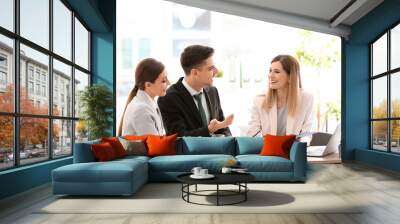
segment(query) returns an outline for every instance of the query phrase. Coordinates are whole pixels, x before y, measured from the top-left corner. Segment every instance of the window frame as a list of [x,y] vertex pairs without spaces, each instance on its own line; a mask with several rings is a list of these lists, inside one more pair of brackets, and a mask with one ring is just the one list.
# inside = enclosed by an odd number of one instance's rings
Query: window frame
[[[89,78],[88,86],[92,86],[91,57],[91,41],[92,31],[79,15],[72,8],[65,0],[59,0],[67,9],[71,11],[71,17],[69,21],[71,24],[71,58],[68,59],[54,52],[53,45],[54,41],[53,36],[54,29],[53,28],[54,21],[53,12],[53,0],[48,0],[49,6],[49,45],[48,49],[27,39],[20,35],[20,0],[13,0],[13,6],[14,14],[13,20],[14,30],[12,31],[0,26],[0,35],[9,38],[13,41],[12,67],[11,71],[14,81],[14,108],[13,112],[4,112],[0,111],[0,116],[8,117],[12,117],[13,121],[13,156],[14,158],[13,165],[9,167],[0,168],[0,172],[21,167],[45,162],[50,160],[63,158],[73,156],[75,139],[75,124],[80,118],[75,116],[75,111],[73,107],[70,115],[60,116],[53,115],[53,70],[53,59],[57,60],[71,67],[71,84],[75,83],[75,69],[87,74]],[[31,66],[27,64],[26,82],[33,81],[34,91],[36,93],[35,85],[40,83],[40,93],[38,96],[44,97],[41,90],[43,84],[45,87],[45,94],[48,99],[48,111],[46,115],[21,113],[20,108],[20,66],[21,62],[20,51],[20,46],[22,44],[39,52],[48,56],[48,67],[46,84],[42,83],[42,69],[39,73],[39,81],[36,77],[37,68],[32,67],[33,77],[30,76]],[[20,118],[43,118],[47,119],[48,127],[47,143],[48,156],[37,162],[32,162],[21,164],[20,151]],[[71,153],[67,155],[57,156],[53,155],[54,151],[53,140],[53,123],[58,120],[71,121]],[[88,32],[88,70],[75,63],[75,18],[79,21]],[[71,89],[72,96],[75,96],[74,84]],[[71,104],[74,105],[76,97],[72,97]],[[29,92],[28,86],[26,86]]]
[[[400,21],[398,21],[392,25],[368,44],[369,48],[369,100],[370,98],[369,105],[369,150],[384,152],[394,154],[400,154],[400,152],[392,152],[392,121],[400,121],[400,117],[392,117],[392,100],[391,96],[392,88],[391,84],[392,76],[399,72],[400,72],[400,67],[395,68],[391,69],[391,50],[392,52],[391,43],[391,30],[396,27],[400,25]],[[386,118],[373,118],[373,98],[374,88],[373,83],[375,79],[386,77],[386,81],[387,93],[386,92],[387,102],[386,109],[387,111]],[[386,51],[387,57],[386,71],[379,74],[373,75],[373,69],[374,64],[373,61],[373,44],[377,42],[382,36],[387,35],[387,53]],[[374,143],[373,122],[377,121],[386,121],[387,130],[386,133],[387,136],[386,141],[386,151],[381,150],[374,148]]]

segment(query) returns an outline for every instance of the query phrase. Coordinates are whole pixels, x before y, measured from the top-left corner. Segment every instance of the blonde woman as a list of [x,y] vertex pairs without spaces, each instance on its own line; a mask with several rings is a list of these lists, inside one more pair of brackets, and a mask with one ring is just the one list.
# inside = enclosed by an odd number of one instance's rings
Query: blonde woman
[[298,61],[293,57],[289,55],[277,55],[271,62],[270,69],[268,77],[269,81],[268,89],[266,94],[256,96],[252,109],[251,116],[251,120],[249,124],[248,136],[264,135],[268,134],[273,135],[288,135],[292,134],[297,135],[311,130],[312,120],[313,96],[303,90],[301,86],[300,69]]

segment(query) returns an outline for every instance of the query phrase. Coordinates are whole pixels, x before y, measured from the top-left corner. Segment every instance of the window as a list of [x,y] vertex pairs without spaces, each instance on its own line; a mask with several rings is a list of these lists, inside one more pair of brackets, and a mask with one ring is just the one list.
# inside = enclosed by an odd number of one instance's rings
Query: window
[[0,54],[0,67],[5,68],[7,67],[7,59],[6,55]]
[[[79,135],[83,141],[87,139],[85,126],[75,127],[79,118],[79,114],[74,114],[74,103],[79,98],[75,89],[70,87],[76,83],[80,86],[89,85],[90,69],[90,32],[82,21],[76,15],[66,1],[58,0],[0,0],[0,26],[5,29],[0,29],[0,122],[1,126],[0,137],[0,170],[10,169],[29,164],[41,162],[56,158],[72,155],[76,133],[76,129],[80,131]],[[14,2],[19,3],[18,12],[14,13]],[[15,88],[14,79],[15,75],[19,81],[19,87]],[[14,51],[17,55],[20,61],[14,62]],[[2,89],[1,83],[6,83],[7,87]],[[14,133],[14,124],[19,131]],[[20,108],[18,112],[14,111],[14,107]],[[15,89],[19,90],[19,94],[15,94]],[[73,60],[72,55],[76,55],[76,60]],[[14,25],[14,21],[20,22]],[[76,72],[78,77],[74,78]],[[14,99],[15,95],[20,97]],[[17,71],[14,71],[17,64]]]
[[42,73],[41,77],[42,77],[41,81],[42,79],[42,82],[46,82],[46,74],[44,73]]
[[33,67],[31,66],[29,66],[29,72],[28,70],[29,79],[33,80],[34,78],[34,74]]
[[86,69],[90,68],[89,67],[89,47],[88,49],[89,43],[89,33],[83,25],[79,20],[75,18],[75,60],[76,64],[77,64]]
[[36,80],[39,81],[40,81],[40,70],[37,69],[36,72]]
[[371,111],[371,147],[373,150],[377,150],[395,153],[400,153],[400,91],[398,87],[400,83],[400,25],[398,25],[393,28],[388,30],[370,45],[371,57]]
[[[0,113],[5,112],[12,113],[14,110],[14,81],[13,83],[14,78],[13,69],[11,65],[12,59],[13,58],[14,44],[12,39],[5,36],[0,33],[0,77],[1,75],[0,82],[1,82],[0,87]],[[4,2],[0,0],[0,8]],[[3,146],[0,140],[0,148],[4,147]],[[2,15],[0,15],[0,22],[2,19]],[[1,159],[0,161],[0,170],[1,168]],[[3,15],[3,8],[1,9],[2,13]],[[9,145],[11,144],[6,144]]]
[[0,54],[0,91],[6,91],[7,79],[7,60],[7,56],[3,54]]
[[[59,90],[61,95],[60,98],[61,101],[64,102],[64,95],[71,96],[72,94],[71,89],[65,89],[64,85],[66,84],[64,83],[69,83],[69,85],[72,85],[72,73],[71,66],[69,66],[59,61],[54,59],[53,61],[54,67],[53,74],[54,80],[53,85],[54,95],[53,106],[58,105]],[[62,113],[62,116],[72,116],[72,108],[68,107],[66,111],[66,114]],[[70,98],[66,100],[68,101],[68,105],[72,105],[72,99],[70,96]],[[58,108],[55,110],[53,110],[53,114],[59,114],[60,112]]]
[[49,48],[49,13],[44,13],[49,11],[49,0],[34,0],[36,1],[28,0],[20,0],[20,31],[22,36],[43,47],[47,49]]
[[71,24],[72,12],[59,0],[53,0],[53,5],[54,9],[53,14],[54,30],[53,28],[54,42],[54,52],[60,55],[69,60],[71,60],[71,55],[72,41],[71,43],[72,35],[72,22]]
[[42,96],[46,97],[46,86],[42,85]]
[[14,29],[13,19],[14,15],[14,6],[13,4],[14,0],[1,0],[0,3],[1,12],[0,15],[0,26],[11,31],[15,30]]
[[38,95],[39,97],[40,93],[40,84],[36,84],[36,95]]
[[29,81],[28,84],[28,92],[29,94],[33,94],[34,92],[34,85],[32,81]]

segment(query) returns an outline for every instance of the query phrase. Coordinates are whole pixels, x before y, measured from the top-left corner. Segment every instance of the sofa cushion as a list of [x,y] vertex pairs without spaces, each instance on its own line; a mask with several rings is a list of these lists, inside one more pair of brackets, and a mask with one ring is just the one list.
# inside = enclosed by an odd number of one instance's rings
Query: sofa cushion
[[202,167],[208,169],[212,172],[218,171],[226,164],[229,159],[236,159],[230,155],[221,155],[209,154],[207,155],[184,155],[164,156],[154,157],[149,160],[149,170],[152,172],[158,171],[169,172],[173,171],[174,172],[191,172],[192,167]]
[[235,155],[235,141],[233,137],[182,137],[180,141],[178,141],[177,150],[177,154],[191,155],[210,154],[216,154]]
[[52,172],[53,176],[53,181],[62,182],[128,182],[132,181],[133,172],[139,172],[143,172],[143,175],[147,176],[147,172],[145,173],[142,171],[148,171],[143,167],[147,166],[146,162],[140,160],[132,159],[129,161],[123,160],[119,160],[104,162],[86,163],[82,163],[72,164],[57,168]]
[[126,157],[115,160],[112,162],[125,162],[130,163],[132,161],[139,160],[137,161],[149,162],[147,161],[151,158],[146,156],[131,155],[130,156],[126,156]]
[[239,155],[235,157],[238,161],[240,167],[243,168],[247,168],[249,172],[292,172],[293,170],[293,163],[289,160],[282,157],[274,156],[270,156],[250,155]]
[[263,138],[261,137],[236,137],[236,147],[237,145],[236,151],[236,155],[253,154],[258,154],[260,153],[263,146]]

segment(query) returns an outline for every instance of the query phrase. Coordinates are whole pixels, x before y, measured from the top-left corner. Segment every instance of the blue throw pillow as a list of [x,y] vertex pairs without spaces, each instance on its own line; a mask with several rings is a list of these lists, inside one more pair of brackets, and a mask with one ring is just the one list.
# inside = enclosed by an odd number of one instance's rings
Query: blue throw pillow
[[94,144],[98,144],[102,141],[98,140],[92,140],[94,141],[90,141],[79,143],[75,143],[74,151],[73,156],[73,161],[74,163],[78,163],[95,162],[96,160],[92,151],[91,150],[91,145]]
[[236,137],[237,147],[236,153],[237,155],[250,154],[258,154],[260,153],[263,146],[263,138],[261,137]]

